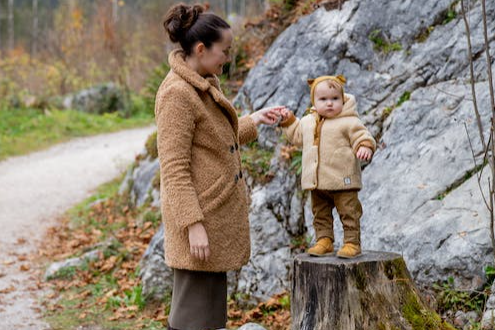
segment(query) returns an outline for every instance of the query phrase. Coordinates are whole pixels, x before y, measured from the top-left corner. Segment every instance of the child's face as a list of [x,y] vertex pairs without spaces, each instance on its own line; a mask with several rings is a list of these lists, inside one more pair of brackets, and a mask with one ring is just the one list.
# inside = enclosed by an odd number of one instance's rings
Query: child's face
[[338,115],[342,112],[343,107],[343,103],[342,92],[333,87],[331,87],[324,81],[318,84],[315,88],[314,95],[314,106],[318,114],[323,117],[328,118],[332,118]]

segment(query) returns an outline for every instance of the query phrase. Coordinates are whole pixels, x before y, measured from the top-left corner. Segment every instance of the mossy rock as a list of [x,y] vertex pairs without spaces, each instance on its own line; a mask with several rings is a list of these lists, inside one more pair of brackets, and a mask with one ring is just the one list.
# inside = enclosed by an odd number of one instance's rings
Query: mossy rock
[[152,159],[156,159],[158,157],[157,142],[157,132],[153,132],[148,138],[145,144],[145,146],[147,153]]

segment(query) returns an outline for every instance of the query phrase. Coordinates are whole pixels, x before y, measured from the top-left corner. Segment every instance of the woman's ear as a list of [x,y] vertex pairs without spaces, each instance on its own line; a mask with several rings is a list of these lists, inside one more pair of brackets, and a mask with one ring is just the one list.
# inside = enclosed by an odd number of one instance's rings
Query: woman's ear
[[202,56],[206,50],[206,46],[202,42],[198,42],[194,47],[194,53],[198,56]]

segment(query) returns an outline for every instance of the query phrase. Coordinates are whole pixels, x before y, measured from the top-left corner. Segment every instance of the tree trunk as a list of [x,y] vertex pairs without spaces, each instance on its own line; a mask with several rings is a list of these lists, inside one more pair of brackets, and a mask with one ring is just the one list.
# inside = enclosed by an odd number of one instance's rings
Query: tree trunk
[[32,3],[33,23],[32,44],[31,50],[31,54],[33,57],[36,56],[37,52],[37,45],[39,34],[39,26],[38,5],[38,0],[33,0]]
[[292,330],[362,330],[423,329],[454,330],[452,326],[442,321],[440,317],[425,304],[418,294],[404,261],[400,255],[392,253],[367,251],[361,256],[354,259],[340,259],[335,256],[322,257],[318,258],[303,254],[296,256],[293,266],[292,298],[291,303]]
[[118,0],[112,0],[112,20],[115,25],[118,20]]
[[2,27],[3,19],[3,14],[2,1],[0,1],[0,57],[2,52],[3,46],[2,31],[3,31]]
[[8,48],[9,50],[13,50],[14,46],[14,0],[8,0]]

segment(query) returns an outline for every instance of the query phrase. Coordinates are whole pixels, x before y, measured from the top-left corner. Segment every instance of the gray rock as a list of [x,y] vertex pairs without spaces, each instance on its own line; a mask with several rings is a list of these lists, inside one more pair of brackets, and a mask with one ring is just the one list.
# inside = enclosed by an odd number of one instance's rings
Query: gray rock
[[90,261],[94,261],[99,259],[100,251],[98,250],[94,250],[84,254],[80,257],[67,259],[62,261],[53,263],[49,266],[44,275],[44,280],[49,280],[55,276],[59,272],[70,267],[76,267],[76,268],[81,266],[85,263]]
[[[488,215],[482,200],[475,176],[468,178],[475,168],[465,128],[469,131],[479,165],[481,145],[471,104],[465,31],[460,15],[449,23],[442,24],[445,12],[450,8],[451,0],[384,0],[380,4],[388,10],[378,10],[373,0],[351,0],[344,3],[342,11],[327,11],[320,9],[298,21],[282,33],[248,76],[235,101],[247,113],[269,105],[286,104],[301,117],[309,103],[309,90],[305,79],[325,74],[342,73],[349,79],[345,90],[356,95],[362,119],[379,140],[379,149],[363,173],[363,190],[359,193],[365,212],[361,221],[363,248],[402,253],[415,280],[427,285],[454,275],[457,288],[476,289],[485,281],[482,268],[493,259],[488,230]],[[250,212],[252,251],[250,263],[239,271],[229,275],[229,292],[247,293],[254,302],[288,289],[292,239],[303,237],[314,238],[309,195],[300,191],[297,178],[280,158],[280,132],[266,125],[260,129],[259,144],[265,148],[276,148],[270,171],[276,175],[268,184],[257,186],[254,179],[247,177],[252,199]],[[489,97],[482,43],[481,4],[475,1],[469,10],[479,106],[485,123],[489,117]],[[159,194],[151,188],[153,165],[145,160],[129,175],[136,204],[151,196],[154,204],[159,206]],[[392,43],[400,42],[403,50],[387,53],[375,49],[368,36],[375,31]],[[336,248],[342,243],[342,228],[335,213]],[[488,22],[495,21],[495,2],[489,0],[487,4]],[[416,38],[429,27],[435,27],[424,42]],[[409,93],[411,98],[399,105],[398,99]],[[495,25],[489,24],[489,35],[495,35]],[[147,257],[154,262],[164,263],[162,259]],[[490,47],[495,50],[495,39],[492,38]],[[392,112],[384,121],[384,111]]]
[[119,189],[121,194],[125,191],[130,192],[130,202],[134,205],[138,207],[142,206],[150,198],[153,206],[159,206],[159,192],[157,189],[153,189],[153,180],[159,169],[159,163],[158,159],[153,159],[150,157],[145,157],[144,159],[139,161],[136,166],[129,170]]
[[[342,73],[348,78],[347,91],[356,95],[363,119],[373,133],[380,137],[380,148],[363,175],[364,189],[359,193],[365,210],[362,220],[363,244],[366,249],[385,250],[403,253],[409,268],[417,280],[428,284],[454,274],[460,287],[475,288],[483,281],[482,266],[493,257],[489,242],[487,214],[474,178],[466,181],[465,177],[475,168],[464,126],[465,122],[470,133],[475,153],[479,157],[480,145],[472,109],[466,53],[465,29],[460,15],[448,24],[441,25],[442,16],[450,5],[450,1],[386,1],[387,12],[376,10],[376,1],[346,1],[341,12],[321,9],[297,22],[282,33],[264,57],[250,73],[236,100],[238,104],[246,108],[245,113],[270,105],[286,104],[301,116],[308,105],[310,95],[305,79],[325,74]],[[481,8],[479,3],[473,5],[469,13],[472,24],[472,39],[479,101],[484,121],[489,117],[489,106],[486,79],[482,56]],[[369,38],[370,32],[378,30],[392,42],[401,42],[403,50],[386,54],[375,50]],[[260,132],[260,143],[268,147],[277,143],[279,137],[275,131],[266,128]],[[416,36],[430,25],[435,28],[424,43],[417,41]],[[303,214],[308,233],[312,234],[310,209],[307,201]],[[487,7],[488,21],[495,20],[495,5],[492,1]],[[342,231],[339,221],[335,221],[336,243],[340,244]],[[410,100],[397,106],[398,99],[406,92],[411,92]],[[387,106],[394,110],[384,122],[381,115]],[[494,34],[495,26],[490,25],[489,36]],[[491,40],[491,48],[495,47],[495,40]]]
[[260,325],[259,325],[255,323],[248,323],[237,329],[240,330],[266,330],[265,328]]
[[121,88],[113,83],[108,83],[93,87],[65,97],[62,101],[62,106],[66,109],[73,109],[88,113],[99,114],[117,112],[124,112],[127,106],[126,102],[125,95]]
[[160,301],[166,295],[171,293],[173,281],[173,271],[165,264],[164,251],[164,228],[162,224],[150,243],[140,262],[140,275],[143,286],[143,294],[147,300],[154,301],[152,300]]
[[477,313],[473,311],[465,312],[461,311],[457,311],[455,314],[453,325],[457,327],[458,328],[464,328],[468,326],[470,324],[474,324],[478,318],[478,317]]
[[494,282],[491,287],[491,294],[487,302],[485,307],[485,311],[483,314],[481,322],[482,328],[483,329],[495,329],[495,282]]

